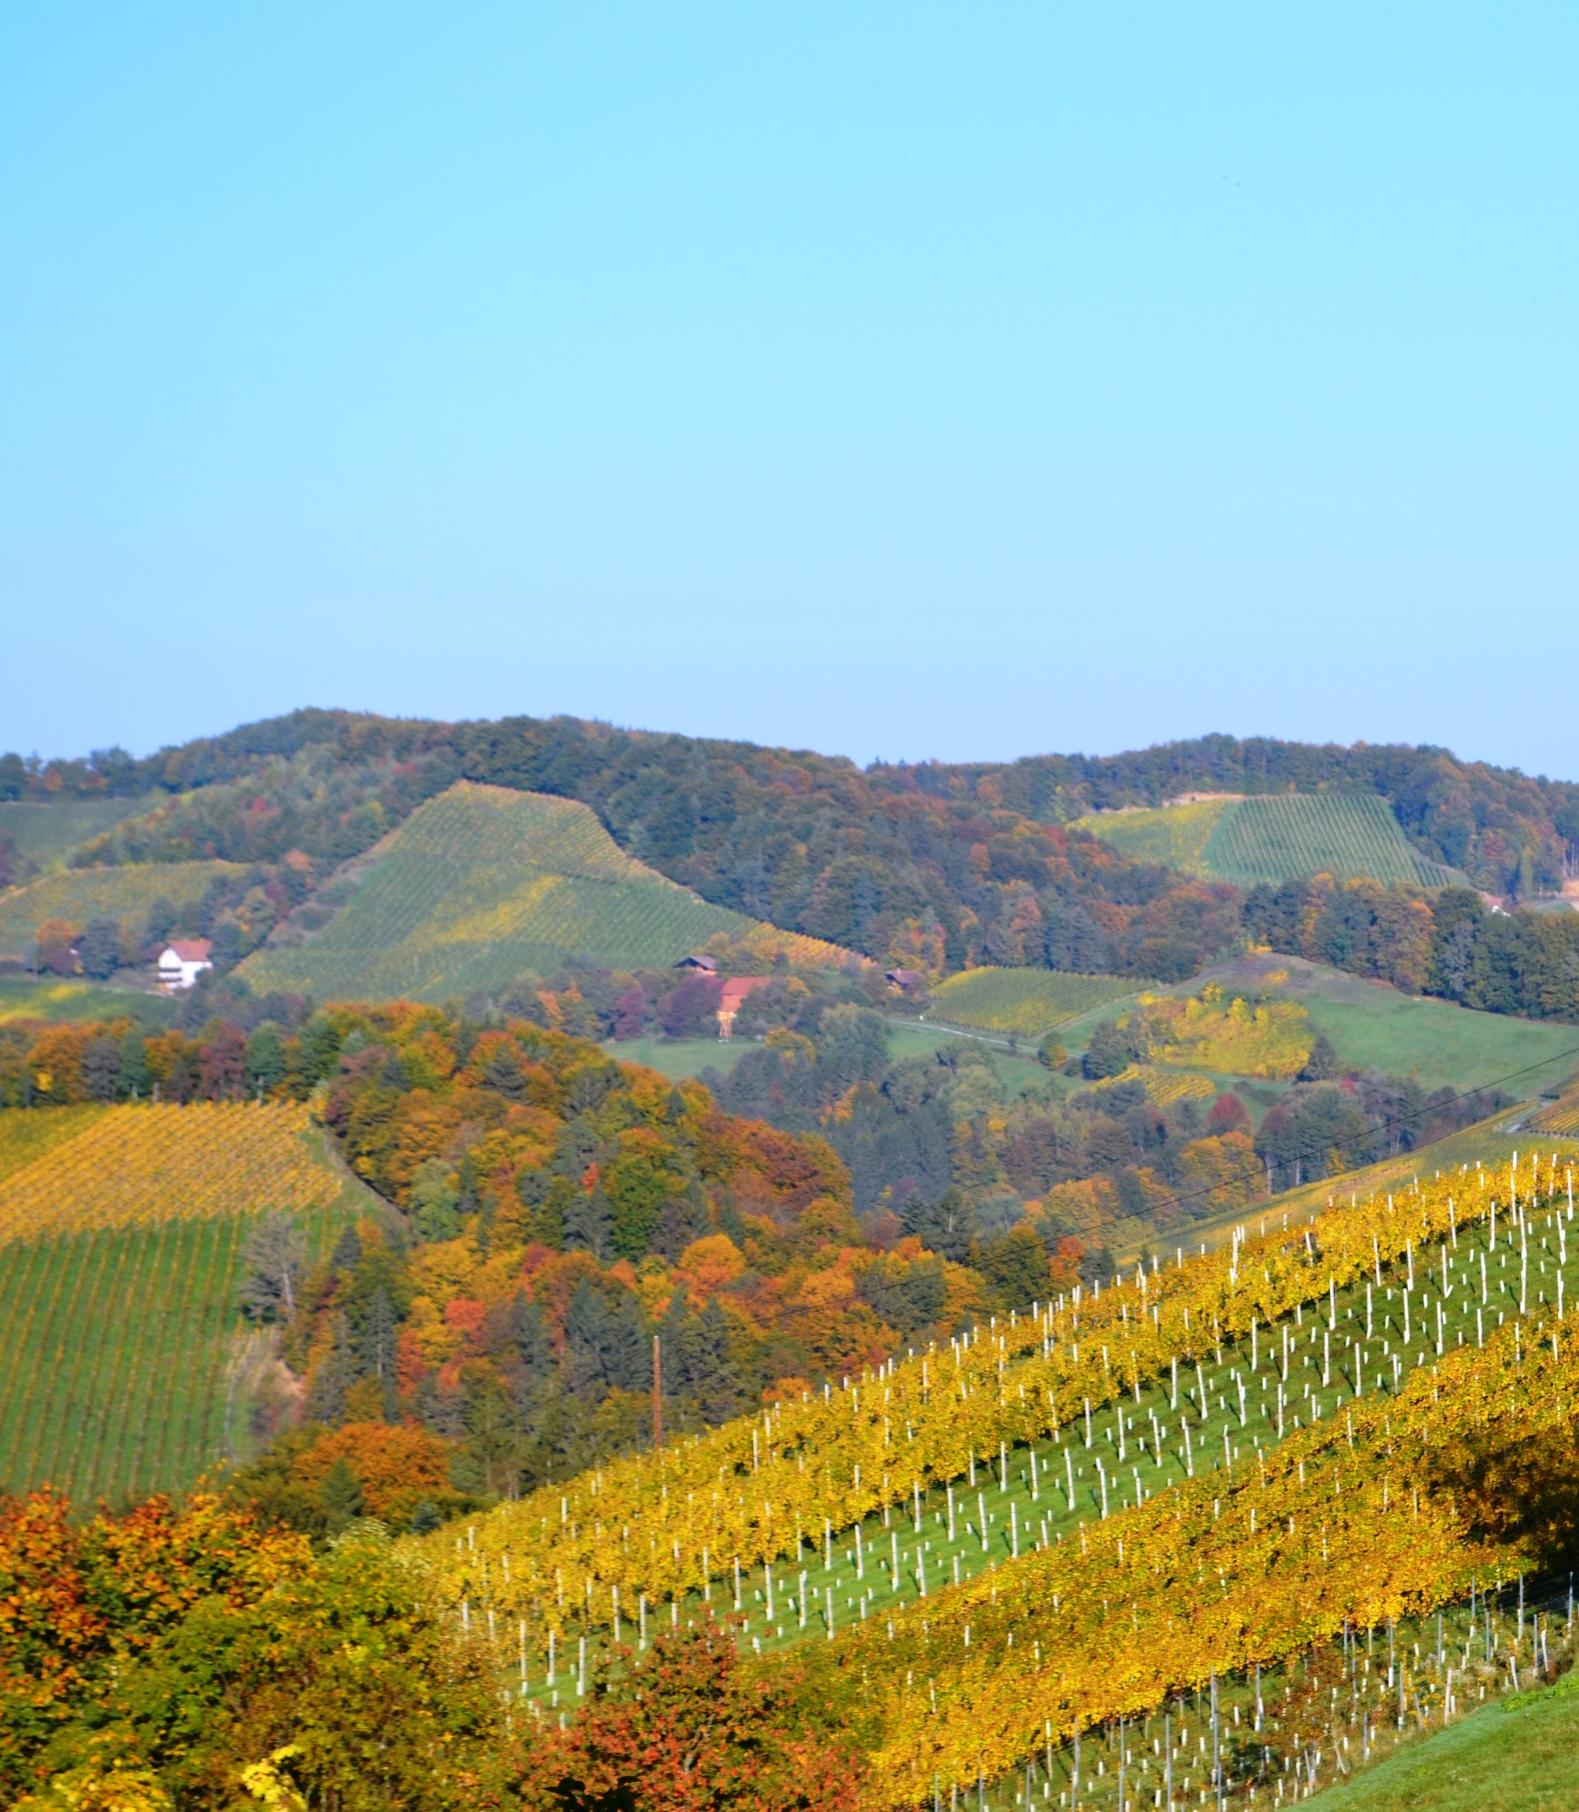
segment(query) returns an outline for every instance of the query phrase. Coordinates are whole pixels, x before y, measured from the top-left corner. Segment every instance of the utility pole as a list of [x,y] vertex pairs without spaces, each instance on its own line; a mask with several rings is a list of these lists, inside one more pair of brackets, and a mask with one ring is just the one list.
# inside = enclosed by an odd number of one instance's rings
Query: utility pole
[[660,1336],[655,1333],[653,1337],[652,1356],[652,1425],[654,1450],[660,1449],[662,1442],[662,1382]]

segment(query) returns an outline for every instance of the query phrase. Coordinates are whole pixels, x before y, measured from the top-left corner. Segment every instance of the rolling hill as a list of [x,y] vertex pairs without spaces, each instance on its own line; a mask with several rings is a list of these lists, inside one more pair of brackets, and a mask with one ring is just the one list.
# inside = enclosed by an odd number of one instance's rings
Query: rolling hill
[[0,895],[0,961],[23,962],[29,958],[38,927],[49,919],[65,920],[79,927],[96,918],[114,919],[137,927],[156,901],[166,899],[180,907],[196,904],[212,880],[245,871],[236,863],[200,860],[180,863],[106,866],[52,871]]
[[1424,1087],[1463,1090],[1509,1078],[1502,1086],[1512,1095],[1529,1099],[1556,1088],[1579,1069],[1579,1030],[1568,1024],[1477,1011],[1442,1000],[1412,996],[1381,983],[1361,980],[1330,967],[1293,957],[1258,955],[1215,966],[1200,980],[1217,981],[1227,990],[1298,1002],[1332,1043],[1341,1065],[1412,1076]]
[[664,965],[716,938],[744,944],[765,964],[780,950],[797,963],[834,964],[849,959],[838,947],[777,929],[705,901],[622,852],[588,807],[567,800],[462,782],[422,806],[364,857],[345,878],[344,899],[326,925],[302,936],[299,921],[242,964],[239,972],[257,991],[301,991],[319,998],[444,1000],[505,987],[527,975],[550,976],[574,959],[611,969]]
[[296,1106],[202,1105],[7,1110],[0,1113],[0,1324],[6,1328],[6,1365],[0,1369],[0,1488],[17,1491],[52,1482],[87,1506],[103,1496],[185,1488],[214,1461],[247,1449],[249,1342],[238,1299],[245,1242],[260,1213],[286,1211],[303,1227],[307,1251],[318,1256],[366,1199],[330,1162],[304,1110]]
[[1155,862],[1204,878],[1241,885],[1289,880],[1326,871],[1339,880],[1369,877],[1386,884],[1413,884],[1426,887],[1468,883],[1460,872],[1426,859],[1412,846],[1384,798],[1365,794],[1313,794],[1212,798],[1157,808],[1126,809],[1092,814],[1075,821],[1130,859]]

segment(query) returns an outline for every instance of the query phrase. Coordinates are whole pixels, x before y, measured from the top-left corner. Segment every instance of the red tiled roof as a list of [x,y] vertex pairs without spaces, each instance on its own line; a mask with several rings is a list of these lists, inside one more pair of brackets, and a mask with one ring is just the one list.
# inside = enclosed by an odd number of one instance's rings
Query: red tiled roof
[[201,962],[210,960],[211,940],[198,938],[187,940],[172,940],[168,946],[182,962]]
[[726,980],[722,985],[720,996],[720,1008],[725,1011],[736,1010],[752,992],[771,983],[773,977],[742,977]]

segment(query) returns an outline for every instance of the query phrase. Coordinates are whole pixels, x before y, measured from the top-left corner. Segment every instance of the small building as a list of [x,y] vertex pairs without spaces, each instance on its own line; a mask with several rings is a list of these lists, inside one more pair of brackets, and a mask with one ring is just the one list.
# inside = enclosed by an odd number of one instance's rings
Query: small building
[[691,953],[684,956],[673,965],[675,969],[693,972],[711,976],[716,974],[718,965],[716,959],[706,954]]
[[173,939],[160,954],[157,965],[158,986],[166,993],[185,991],[194,985],[199,974],[212,969],[210,939]]
[[893,968],[885,971],[885,980],[893,992],[906,995],[925,993],[926,977],[920,972],[906,968]]
[[717,1015],[719,1040],[728,1041],[732,1036],[733,1026],[739,1010],[751,993],[772,983],[773,977],[757,976],[733,978],[724,981],[721,987]]

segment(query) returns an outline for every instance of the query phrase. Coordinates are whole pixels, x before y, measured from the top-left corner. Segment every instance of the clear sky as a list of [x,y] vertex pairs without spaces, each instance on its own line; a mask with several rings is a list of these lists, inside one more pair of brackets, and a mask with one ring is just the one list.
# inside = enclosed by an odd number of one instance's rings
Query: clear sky
[[1213,729],[1314,738],[1431,741],[1533,770],[1579,778],[1568,700],[1579,634],[1578,8],[1564,4],[893,4],[520,4],[85,4],[11,9],[0,55],[0,746],[70,754],[117,740],[138,751],[308,702],[444,717],[562,712],[886,758],[1113,750]]

